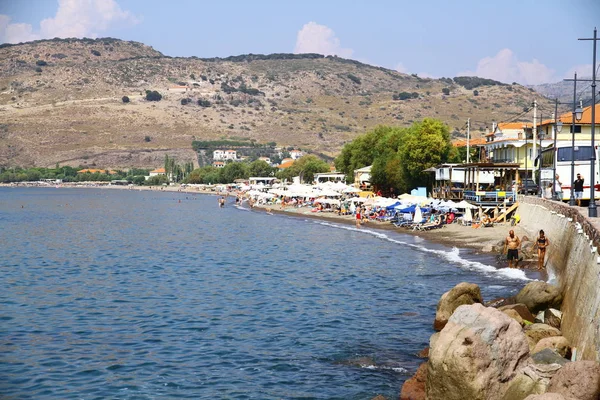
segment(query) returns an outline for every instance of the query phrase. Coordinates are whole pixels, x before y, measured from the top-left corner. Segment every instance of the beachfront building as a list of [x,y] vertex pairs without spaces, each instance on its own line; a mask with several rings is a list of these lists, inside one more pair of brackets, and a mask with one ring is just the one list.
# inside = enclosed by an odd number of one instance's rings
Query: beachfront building
[[270,186],[278,179],[274,177],[249,177],[248,182],[250,186],[256,185],[261,186],[266,186],[264,187]]
[[[484,148],[486,161],[492,163],[509,163],[518,165],[518,173],[516,178],[519,182],[526,178],[532,179],[534,175],[535,165],[537,154],[534,154],[533,135],[533,126],[531,123],[517,122],[516,123],[498,124],[490,134],[486,135],[486,142],[481,146]],[[536,135],[536,153],[538,153],[540,148],[547,148],[553,144],[553,130],[550,136],[541,136]]]
[[362,187],[363,188],[369,187],[370,186],[371,174],[371,170],[372,166],[367,166],[362,168],[354,170],[354,186],[358,188]]
[[165,168],[158,168],[149,172],[149,177],[151,177],[161,175],[166,175],[166,171]]
[[333,182],[344,182],[345,180],[345,174],[332,172],[333,173],[318,173],[314,174],[314,180],[316,184],[330,181]]
[[[574,131],[575,141],[591,141],[592,105],[583,109],[582,118],[579,120],[575,120],[575,124]],[[557,118],[557,122],[560,121],[563,125],[561,130],[557,135],[557,141],[571,141],[573,137],[572,131],[573,113],[570,111],[561,115]],[[538,125],[538,132],[541,132],[544,137],[549,138],[553,138],[554,130],[554,119],[547,119],[542,121]],[[595,137],[596,139],[600,138],[600,104],[595,105]]]

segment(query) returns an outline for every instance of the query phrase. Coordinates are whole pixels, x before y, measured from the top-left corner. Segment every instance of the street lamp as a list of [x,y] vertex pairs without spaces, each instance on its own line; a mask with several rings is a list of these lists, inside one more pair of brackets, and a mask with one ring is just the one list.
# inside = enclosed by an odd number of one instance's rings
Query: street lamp
[[[562,131],[563,123],[559,119],[557,122],[558,114],[558,97],[555,101],[554,123],[553,152],[554,152],[553,157],[553,189],[555,192],[555,196],[557,195],[556,188],[556,165],[558,156],[556,147],[557,141],[557,135]],[[558,199],[556,199],[562,201],[562,198]]]
[[[540,193],[540,197],[544,197],[544,189],[542,186],[541,174],[542,162],[542,141],[545,137],[545,133],[541,131],[541,127],[540,126],[540,130],[538,133],[539,141],[539,145],[538,166],[538,186]],[[540,121],[542,121],[542,119],[540,116]]]
[[572,138],[571,157],[571,186],[569,203],[570,207],[575,205],[574,193],[575,169],[575,120],[579,121],[582,117],[582,111],[581,107],[578,107],[576,102],[577,92],[576,94],[577,82],[577,72],[574,75],[574,89],[572,118],[571,131]]
[[528,137],[526,127],[526,125],[523,126],[525,138],[525,195],[527,195],[528,191],[528,167],[527,163],[528,153],[528,140],[527,142]]

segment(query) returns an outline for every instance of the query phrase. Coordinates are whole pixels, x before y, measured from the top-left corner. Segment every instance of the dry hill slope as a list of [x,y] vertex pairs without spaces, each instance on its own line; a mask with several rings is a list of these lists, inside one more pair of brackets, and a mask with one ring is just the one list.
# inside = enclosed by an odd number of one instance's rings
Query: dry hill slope
[[[0,47],[0,166],[52,166],[57,163],[73,165],[96,165],[100,167],[153,167],[161,164],[166,153],[186,161],[196,158],[191,146],[192,140],[229,139],[253,139],[260,143],[270,142],[335,155],[345,143],[378,124],[408,125],[425,117],[440,118],[459,134],[464,134],[465,121],[470,116],[475,134],[481,134],[492,121],[505,121],[523,112],[537,94],[519,85],[461,86],[449,79],[425,79],[334,57],[284,54],[265,56],[250,55],[220,59],[176,58],[167,57],[143,44],[112,39],[55,39]],[[145,101],[145,90],[156,90],[164,96],[160,102]],[[403,92],[415,96],[404,100],[393,100],[393,96]],[[190,89],[182,93],[169,89],[180,84],[188,85]],[[553,108],[547,100],[542,100],[543,109]],[[198,106],[198,100],[203,100],[211,104],[207,107]],[[125,105],[122,96],[128,96],[131,101]],[[444,88],[451,90],[449,96],[442,93]],[[182,99],[189,99],[190,103],[182,106]]]

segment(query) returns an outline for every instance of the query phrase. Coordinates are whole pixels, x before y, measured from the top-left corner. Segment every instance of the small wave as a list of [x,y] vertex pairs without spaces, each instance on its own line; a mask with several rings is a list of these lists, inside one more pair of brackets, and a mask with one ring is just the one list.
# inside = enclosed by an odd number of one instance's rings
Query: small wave
[[408,370],[402,367],[385,366],[385,365],[381,366],[373,365],[360,365],[361,368],[372,370],[386,370],[393,371],[399,373],[406,373],[409,371]]
[[433,249],[420,244],[409,243],[405,241],[394,239],[384,233],[367,229],[363,229],[335,224],[327,222],[319,221],[318,224],[331,227],[368,234],[387,241],[411,247],[419,251],[434,254],[462,267],[471,270],[479,270],[485,273],[496,274],[515,280],[530,280],[523,270],[506,268],[499,269],[493,266],[476,261],[468,260],[461,257],[459,248],[454,247],[450,250]]

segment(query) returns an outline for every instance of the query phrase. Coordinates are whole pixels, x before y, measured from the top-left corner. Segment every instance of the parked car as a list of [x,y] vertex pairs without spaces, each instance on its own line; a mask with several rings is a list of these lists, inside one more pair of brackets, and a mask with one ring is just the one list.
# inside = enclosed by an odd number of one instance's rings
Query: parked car
[[518,188],[518,194],[536,195],[539,194],[539,187],[533,180],[529,179],[525,180],[523,180],[519,183]]

